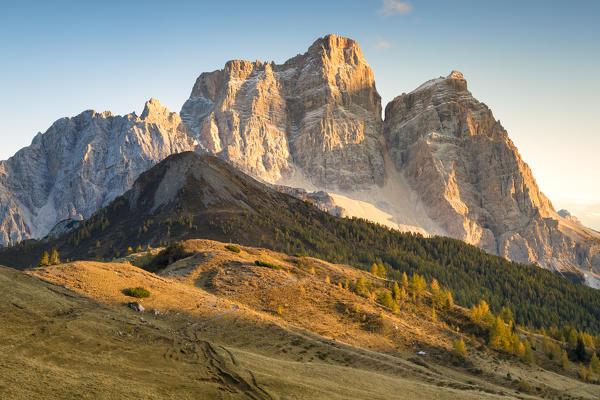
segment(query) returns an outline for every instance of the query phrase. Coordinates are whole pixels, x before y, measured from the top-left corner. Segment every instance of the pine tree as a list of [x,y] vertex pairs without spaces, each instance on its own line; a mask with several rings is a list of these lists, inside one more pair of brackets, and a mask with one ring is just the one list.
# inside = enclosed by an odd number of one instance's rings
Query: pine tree
[[46,266],[50,265],[49,259],[50,261],[49,255],[47,251],[44,251],[40,261],[39,266]]
[[528,340],[525,340],[525,351],[523,359],[529,364],[532,365],[536,364],[535,363],[535,356],[531,346]]
[[55,249],[53,249],[51,254],[49,263],[52,265],[57,265],[61,263],[59,257],[58,251]]
[[453,352],[452,352],[454,356],[462,360],[466,359],[466,347],[462,337],[458,340],[455,340],[453,346]]
[[371,274],[375,275],[376,277],[378,274],[378,266],[374,263],[373,263],[370,270]]
[[591,359],[590,363],[590,367],[594,373],[599,374],[600,374],[600,361],[597,356],[596,353],[594,353]]
[[416,273],[412,275],[411,280],[409,286],[412,294],[413,300],[414,301],[416,301],[421,295],[427,286],[427,283],[425,279]]
[[586,352],[585,347],[582,336],[578,334],[577,343],[575,349],[575,354],[578,360],[580,361],[584,361],[585,359]]
[[402,288],[406,290],[408,289],[408,278],[406,272],[404,272],[402,273],[401,284]]
[[401,292],[397,282],[394,282],[394,285],[392,290],[392,294],[395,301],[400,301],[401,299]]
[[567,370],[569,366],[569,362],[567,354],[565,350],[563,348],[561,355],[561,359],[560,357],[559,363],[563,370]]

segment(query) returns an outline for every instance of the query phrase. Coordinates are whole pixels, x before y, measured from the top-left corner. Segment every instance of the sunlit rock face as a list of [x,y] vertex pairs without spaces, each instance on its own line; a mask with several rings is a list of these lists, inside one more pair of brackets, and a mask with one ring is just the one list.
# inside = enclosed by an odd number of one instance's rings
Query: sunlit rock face
[[467,89],[467,82],[460,72],[454,71],[447,77],[428,81],[412,92],[398,97],[387,105],[384,127],[385,139],[396,168],[403,172],[409,183],[426,205],[430,216],[452,236],[513,260],[528,263],[536,263],[546,267],[563,271],[575,271],[578,267],[591,268],[600,266],[594,258],[599,249],[592,242],[578,239],[593,235],[593,231],[584,232],[558,215],[550,202],[540,191],[529,167],[522,159],[507,133],[486,105],[476,100]]
[[384,177],[382,146],[379,140],[381,129],[381,101],[375,87],[373,73],[356,42],[334,35],[329,35],[316,41],[305,54],[299,55],[281,65],[237,60],[228,62],[223,70],[201,74],[194,86],[190,97],[181,110],[182,118],[198,138],[200,151],[215,154],[228,160],[245,172],[270,183],[287,182],[293,175],[320,187],[350,187],[367,184],[382,184]]
[[194,145],[193,139],[177,113],[170,112],[154,98],[146,103],[142,116],[138,117],[134,113],[123,116],[115,116],[109,112],[97,113],[91,109],[71,118],[63,118],[57,121],[43,134],[38,134],[30,146],[21,150],[8,160],[0,162],[0,244],[9,244],[29,238],[40,238],[47,234],[57,223],[66,219],[79,219],[86,218],[131,187],[138,175],[171,154],[193,149]]

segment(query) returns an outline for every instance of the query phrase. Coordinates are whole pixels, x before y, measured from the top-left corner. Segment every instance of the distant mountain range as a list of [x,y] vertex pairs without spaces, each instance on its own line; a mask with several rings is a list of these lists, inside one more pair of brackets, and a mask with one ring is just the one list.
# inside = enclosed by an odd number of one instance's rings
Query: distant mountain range
[[[597,287],[596,272],[600,272],[600,235],[566,214],[559,215],[539,189],[529,169],[505,131],[486,105],[474,99],[461,72],[453,71],[449,76],[430,80],[413,91],[396,98],[385,107],[385,119],[381,119],[381,103],[372,72],[356,42],[332,34],[317,40],[305,53],[280,64],[232,60],[221,70],[201,74],[179,115],[168,111],[152,98],[139,118],[134,113],[121,117],[87,111],[74,118],[62,118],[45,133],[37,136],[31,145],[0,165],[0,243],[8,245],[30,238],[42,238],[61,222],[54,235],[74,227],[66,219],[85,219],[132,187],[136,178],[168,155],[188,150],[215,155],[262,182],[303,190],[284,189],[289,193],[323,192],[311,200],[341,215],[363,217],[399,230],[454,237],[515,261],[533,263],[555,271],[581,274],[589,285]],[[205,205],[229,195],[243,211],[252,201],[236,197],[235,188],[213,184],[220,191],[194,194],[193,200]],[[203,174],[193,179],[211,179]],[[143,196],[134,201],[152,201]]]

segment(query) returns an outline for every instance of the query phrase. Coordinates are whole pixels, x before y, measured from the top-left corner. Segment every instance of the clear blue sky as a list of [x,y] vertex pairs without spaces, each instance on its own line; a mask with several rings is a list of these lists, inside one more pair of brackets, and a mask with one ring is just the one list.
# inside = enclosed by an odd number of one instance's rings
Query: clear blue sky
[[542,190],[554,201],[556,208],[567,206],[589,224],[600,230],[600,188],[599,169],[600,131],[597,118],[600,108],[600,1],[435,1],[353,0],[335,1],[281,1],[99,2],[2,2],[0,21],[0,159],[8,158],[18,149],[29,144],[37,131],[45,131],[58,117],[75,115],[86,109],[110,110],[117,114],[141,111],[144,101],[154,96],[173,111],[179,111],[199,73],[221,68],[226,60],[237,58],[282,61],[304,51],[316,38],[331,32],[357,40],[375,72],[376,82],[385,103],[403,92],[408,92],[424,81],[457,69],[463,72],[475,97],[489,105],[508,131],[532,169]]

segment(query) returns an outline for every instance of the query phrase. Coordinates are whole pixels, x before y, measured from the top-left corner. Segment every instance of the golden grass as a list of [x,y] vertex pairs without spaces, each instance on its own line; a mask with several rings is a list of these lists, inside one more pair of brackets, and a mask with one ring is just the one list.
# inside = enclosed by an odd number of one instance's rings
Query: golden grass
[[[466,339],[470,367],[453,366],[448,350],[458,334],[441,318],[433,319],[426,305],[403,304],[398,314],[393,314],[371,298],[364,298],[339,288],[336,283],[358,278],[362,272],[347,266],[335,265],[307,257],[294,257],[262,249],[240,246],[239,254],[226,249],[224,243],[202,240],[186,241],[186,249],[196,254],[171,265],[158,276],[126,263],[76,262],[27,271],[31,276],[4,268],[0,272],[0,398],[215,398],[438,399],[571,397],[598,398],[599,387],[486,351],[479,351]],[[138,285],[149,289],[151,296],[141,301],[147,312],[137,313],[125,305],[132,300],[124,290]],[[257,258],[283,267],[279,271],[253,264]],[[532,388],[530,393],[518,392],[518,379],[526,380]],[[385,284],[383,280],[363,273],[373,286]],[[426,350],[426,357],[415,356],[416,350]],[[158,316],[147,311],[159,310]]]

